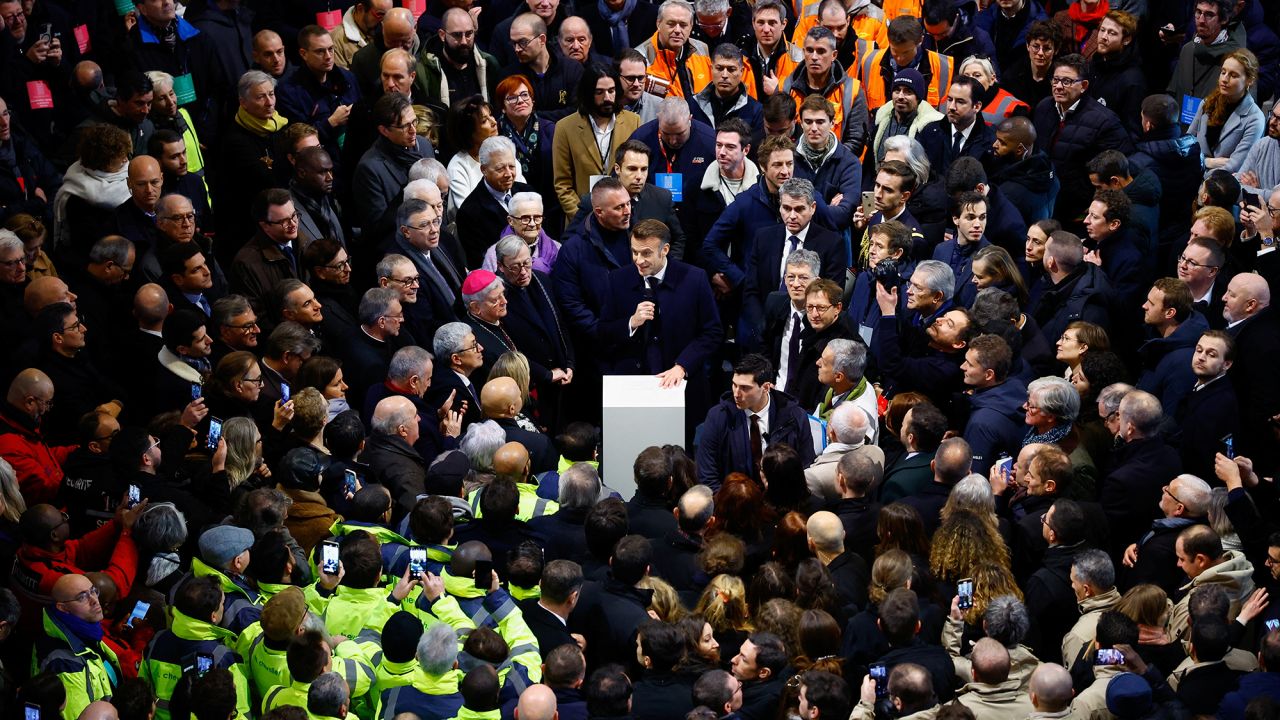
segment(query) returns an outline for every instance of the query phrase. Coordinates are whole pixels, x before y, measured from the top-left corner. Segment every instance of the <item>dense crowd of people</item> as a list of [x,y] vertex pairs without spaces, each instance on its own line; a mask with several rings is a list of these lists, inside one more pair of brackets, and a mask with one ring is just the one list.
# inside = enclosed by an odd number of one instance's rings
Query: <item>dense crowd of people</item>
[[[700,720],[1280,718],[1280,502],[1273,477],[1280,462],[1280,327],[1269,290],[1280,281],[1280,4],[1253,0],[0,0],[0,363],[0,720]],[[637,457],[603,459],[605,375],[641,375],[683,407],[684,428],[656,428]]]

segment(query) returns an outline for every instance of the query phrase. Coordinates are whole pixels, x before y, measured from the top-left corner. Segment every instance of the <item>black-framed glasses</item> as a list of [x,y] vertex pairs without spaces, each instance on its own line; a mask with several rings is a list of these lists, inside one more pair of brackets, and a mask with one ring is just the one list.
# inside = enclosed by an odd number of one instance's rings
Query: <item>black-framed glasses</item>
[[26,257],[20,257],[13,260],[0,261],[0,266],[11,268],[15,267],[20,264],[26,265]]
[[441,227],[443,222],[441,218],[436,218],[436,219],[423,222],[417,225],[404,225],[405,228],[417,230],[425,232],[433,228],[437,228]]
[[77,319],[76,322],[68,326],[62,328],[61,332],[65,333],[72,330],[80,330],[85,328],[85,325],[82,320]]
[[120,434],[121,430],[118,428],[107,435],[93,438],[93,441],[100,442],[106,442],[114,439]]
[[[189,213],[161,216],[161,219],[175,222],[181,224],[190,224],[195,222],[197,218],[197,214],[194,211]],[[275,224],[273,221],[267,221]]]
[[508,270],[521,271],[532,269],[532,260],[526,260],[518,263],[504,263],[503,267]]
[[298,223],[300,215],[296,211],[289,216],[278,220],[266,220],[265,222],[270,225],[282,226],[287,225],[294,225]]
[[261,387],[265,385],[265,378],[263,375],[259,375],[257,378],[242,377],[241,380],[242,383],[251,383],[256,384]]
[[1177,496],[1173,494],[1171,490],[1169,484],[1162,487],[1162,492],[1166,494],[1171,498],[1177,503],[1181,505],[1185,505]]
[[1218,266],[1199,263],[1182,254],[1178,259],[1178,264],[1187,266],[1193,268],[1218,269]]
[[320,266],[326,269],[336,271],[346,270],[351,268],[351,262],[348,260],[343,260],[336,263]]
[[396,283],[406,287],[420,286],[420,276],[417,275],[403,278],[390,278],[392,277],[385,278],[390,282]]
[[544,215],[540,214],[535,214],[531,215],[523,215],[519,216],[509,215],[509,218],[515,220],[524,225],[534,225],[541,224],[544,219]]
[[1083,81],[1083,80],[1079,78],[1052,77],[1050,81],[1053,86],[1071,87],[1072,86]]
[[224,327],[226,328],[244,331],[261,328],[257,320],[239,325],[225,325]]

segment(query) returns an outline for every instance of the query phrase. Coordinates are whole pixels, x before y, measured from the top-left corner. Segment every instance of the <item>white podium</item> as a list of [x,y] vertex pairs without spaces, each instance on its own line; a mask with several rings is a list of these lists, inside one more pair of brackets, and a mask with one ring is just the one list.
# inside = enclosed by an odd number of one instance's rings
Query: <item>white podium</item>
[[646,447],[671,444],[683,446],[685,438],[685,381],[670,389],[660,389],[658,377],[643,375],[615,375],[603,377],[603,473],[606,484],[628,500],[632,499],[636,489],[633,472],[635,459]]

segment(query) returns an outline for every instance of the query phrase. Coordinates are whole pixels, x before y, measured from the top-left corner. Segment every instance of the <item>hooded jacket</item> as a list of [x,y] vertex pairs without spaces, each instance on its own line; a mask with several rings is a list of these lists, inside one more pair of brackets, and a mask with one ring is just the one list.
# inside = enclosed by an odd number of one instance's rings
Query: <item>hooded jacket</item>
[[[1041,327],[1042,335],[1047,339],[1057,339],[1070,323],[1077,320],[1085,320],[1105,327],[1109,326],[1109,313],[1107,307],[1107,294],[1110,290],[1110,284],[1100,268],[1089,263],[1084,263],[1071,275],[1054,285],[1047,286],[1029,309],[1029,313]],[[1048,285],[1048,276],[1042,280]]]
[[156,634],[148,645],[138,671],[138,676],[149,681],[158,699],[155,717],[159,720],[170,720],[169,703],[183,674],[196,654],[212,655],[214,667],[230,670],[235,684],[238,717],[247,718],[250,711],[248,680],[242,660],[231,648],[235,643],[236,635],[229,630],[188,616],[173,607],[171,627]]
[[1191,367],[1191,362],[1197,340],[1209,327],[1205,318],[1197,311],[1192,311],[1191,315],[1167,337],[1155,337],[1145,342],[1138,350],[1143,369],[1136,385],[1139,389],[1153,394],[1160,399],[1162,408],[1168,408],[1167,414],[1172,415],[1195,384],[1196,379]]
[[1007,164],[993,159],[987,169],[991,185],[997,186],[1022,215],[1025,222],[1030,223],[1051,215],[1060,185],[1054,164],[1043,150],[1034,150],[1025,158]]
[[960,704],[972,710],[975,716],[988,720],[1023,720],[1034,710],[1027,690],[1022,687],[1018,679],[1011,677],[1003,682],[996,684],[981,683],[976,681],[966,684],[959,692],[957,698]]
[[62,466],[77,446],[51,447],[45,443],[39,428],[31,419],[8,403],[4,403],[0,408],[0,456],[10,463],[14,469],[21,494],[29,506],[53,501],[64,477]]
[[[875,129],[871,144],[872,154],[879,158],[879,150],[884,139],[894,110],[893,102],[887,102],[877,109],[874,118],[874,125]],[[945,119],[945,115],[922,99],[917,107],[916,114],[908,129],[908,137],[915,138],[925,126],[939,120]]]
[[1171,610],[1166,625],[1166,630],[1170,638],[1181,639],[1188,634],[1190,622],[1188,605],[1192,592],[1197,588],[1212,584],[1222,586],[1230,600],[1229,618],[1236,618],[1245,599],[1254,589],[1253,575],[1254,567],[1241,551],[1232,550],[1227,552],[1219,563],[1208,568],[1181,588],[1182,597]]
[[1167,90],[1181,104],[1183,97],[1205,98],[1215,89],[1218,78],[1218,69],[1226,56],[1235,50],[1246,46],[1247,33],[1242,24],[1238,23],[1228,28],[1224,42],[1208,45],[1194,40],[1183,44]]
[[966,441],[970,444],[973,456],[973,472],[985,475],[1000,453],[1015,457],[1020,450],[1025,432],[1024,414],[1021,408],[1027,397],[1027,386],[1019,379],[1011,377],[996,386],[975,391],[970,398],[971,412],[963,434]]
[[1062,639],[1061,652],[1064,666],[1069,669],[1081,656],[1083,652],[1094,641],[1098,621],[1102,612],[1113,609],[1122,597],[1114,587],[1101,594],[1089,597],[1078,603],[1080,617]]

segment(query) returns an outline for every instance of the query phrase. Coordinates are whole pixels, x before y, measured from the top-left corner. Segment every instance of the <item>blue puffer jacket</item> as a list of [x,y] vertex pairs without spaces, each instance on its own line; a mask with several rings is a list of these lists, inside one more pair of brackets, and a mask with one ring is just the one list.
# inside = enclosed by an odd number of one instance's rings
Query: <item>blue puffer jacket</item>
[[1142,345],[1139,352],[1143,368],[1136,387],[1157,396],[1168,414],[1172,414],[1195,383],[1191,362],[1196,342],[1209,327],[1206,319],[1196,310],[1167,337],[1157,337],[1149,340]]
[[1016,456],[1020,449],[1027,430],[1021,405],[1027,400],[1027,388],[1021,379],[1011,377],[999,385],[975,392],[970,399],[971,412],[963,434],[966,441],[970,444],[973,456],[973,472],[985,475],[1000,455]]

